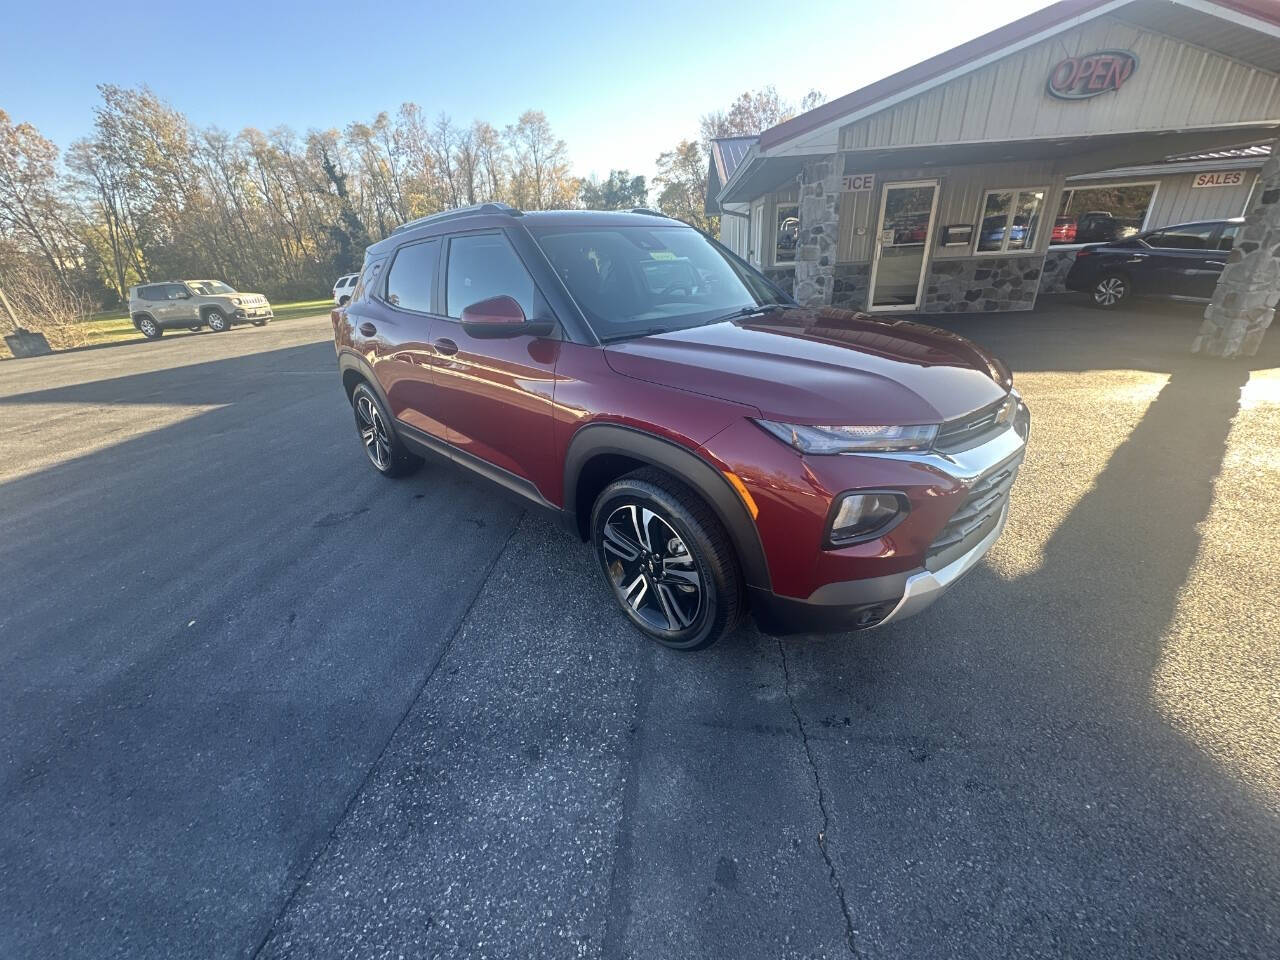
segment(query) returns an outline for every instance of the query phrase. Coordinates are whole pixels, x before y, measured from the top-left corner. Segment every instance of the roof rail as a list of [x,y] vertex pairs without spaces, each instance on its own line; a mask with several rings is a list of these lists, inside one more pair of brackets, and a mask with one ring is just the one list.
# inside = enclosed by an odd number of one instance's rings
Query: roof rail
[[652,216],[664,218],[669,218],[667,215],[649,208],[643,207],[636,207],[631,210],[632,213]]
[[500,202],[488,202],[486,203],[466,206],[443,211],[411,220],[395,228],[392,233],[397,234],[409,229],[429,223],[439,222],[477,214],[503,214],[511,216],[523,216],[522,211],[508,204]]

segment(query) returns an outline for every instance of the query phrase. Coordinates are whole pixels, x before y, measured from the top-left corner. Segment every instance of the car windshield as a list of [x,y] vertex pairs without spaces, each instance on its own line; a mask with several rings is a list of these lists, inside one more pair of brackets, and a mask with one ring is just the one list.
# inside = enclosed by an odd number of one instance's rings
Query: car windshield
[[214,280],[205,280],[203,281],[188,281],[188,285],[199,295],[222,295],[236,293],[235,289],[224,283]]
[[651,226],[647,225],[533,229],[534,236],[599,338],[606,341],[691,327],[715,321],[745,308],[785,302],[758,274],[726,255],[698,231],[684,226]]

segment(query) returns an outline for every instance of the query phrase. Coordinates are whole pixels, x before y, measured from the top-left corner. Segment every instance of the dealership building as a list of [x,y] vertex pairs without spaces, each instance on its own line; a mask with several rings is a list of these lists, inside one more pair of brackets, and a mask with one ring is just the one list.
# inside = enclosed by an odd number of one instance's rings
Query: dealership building
[[1039,293],[1057,292],[1081,244],[1119,238],[1171,224],[1256,214],[1238,233],[1235,263],[1280,227],[1280,159],[1270,162],[1271,144],[1280,134],[1280,0],[1065,0],[753,136],[713,142],[707,193],[708,212],[719,215],[721,242],[762,269],[803,303],[845,306],[875,313],[1030,310]]

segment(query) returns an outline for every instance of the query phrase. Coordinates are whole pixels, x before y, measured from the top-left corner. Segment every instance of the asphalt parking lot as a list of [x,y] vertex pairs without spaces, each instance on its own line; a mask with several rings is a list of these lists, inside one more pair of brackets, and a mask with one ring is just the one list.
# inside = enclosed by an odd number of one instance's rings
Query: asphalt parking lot
[[1196,313],[1155,307],[1113,315],[1053,304],[1029,316],[960,319],[950,326],[1000,349],[1034,411],[1033,437],[1006,533],[984,564],[926,614],[878,632],[776,641],[749,629],[703,654],[672,654],[642,641],[614,608],[587,548],[447,464],[389,483],[367,467],[339,386],[326,318],[0,363],[0,958],[282,956],[506,958],[1280,957],[1280,329],[1251,363],[1226,363],[1187,356]]

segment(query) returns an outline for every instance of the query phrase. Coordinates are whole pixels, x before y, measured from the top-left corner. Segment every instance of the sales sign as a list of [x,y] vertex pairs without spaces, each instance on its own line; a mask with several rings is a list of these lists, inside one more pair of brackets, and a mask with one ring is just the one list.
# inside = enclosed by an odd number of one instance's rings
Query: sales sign
[[1060,61],[1052,68],[1047,81],[1047,92],[1058,99],[1071,100],[1087,99],[1111,91],[1118,91],[1137,68],[1139,58],[1130,51],[1118,50],[1103,50],[1077,57],[1068,57]]
[[875,174],[858,174],[856,175],[847,175],[842,178],[842,189],[846,192],[867,192],[873,190],[875,179]]
[[1192,184],[1192,188],[1218,187],[1237,186],[1243,184],[1245,177],[1244,171],[1223,171],[1225,172],[1202,173],[1195,175]]

